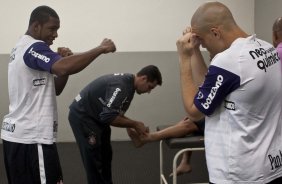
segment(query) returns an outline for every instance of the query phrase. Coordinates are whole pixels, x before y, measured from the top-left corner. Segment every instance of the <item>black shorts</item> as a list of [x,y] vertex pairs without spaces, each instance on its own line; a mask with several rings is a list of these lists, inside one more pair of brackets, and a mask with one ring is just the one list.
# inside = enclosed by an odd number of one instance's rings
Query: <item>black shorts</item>
[[49,145],[43,144],[24,144],[11,142],[3,140],[3,145],[4,159],[7,176],[9,184],[44,184],[42,183],[51,184],[56,184],[60,181],[63,180],[61,167],[60,164],[56,144]]

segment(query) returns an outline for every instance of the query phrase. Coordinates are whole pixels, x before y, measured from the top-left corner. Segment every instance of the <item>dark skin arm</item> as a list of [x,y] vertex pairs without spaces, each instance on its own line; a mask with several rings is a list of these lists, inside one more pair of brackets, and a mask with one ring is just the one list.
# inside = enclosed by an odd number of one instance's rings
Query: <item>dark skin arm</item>
[[[55,85],[56,94],[57,96],[61,94],[61,93],[65,87],[69,77],[68,75],[59,77],[56,76],[54,77]],[[72,52],[69,48],[61,47],[59,48],[58,49],[57,53],[63,57],[66,57],[74,54]]]
[[89,65],[95,59],[102,54],[105,54],[111,52],[115,52],[116,48],[113,42],[109,39],[104,39],[101,44],[97,47],[88,51],[81,53],[77,54],[73,54],[70,49],[66,48],[63,47],[58,49],[58,53],[63,57],[52,65],[51,72],[56,75],[55,79],[55,83],[56,95],[60,95],[64,88],[68,80],[68,76],[79,72]]
[[115,52],[116,48],[113,42],[109,39],[104,39],[101,44],[97,47],[85,52],[77,54],[75,54],[65,57],[62,58],[52,65],[52,70],[51,68],[52,73],[59,77],[69,75],[71,75],[79,72],[89,65],[95,59],[102,54],[105,54],[111,52]]

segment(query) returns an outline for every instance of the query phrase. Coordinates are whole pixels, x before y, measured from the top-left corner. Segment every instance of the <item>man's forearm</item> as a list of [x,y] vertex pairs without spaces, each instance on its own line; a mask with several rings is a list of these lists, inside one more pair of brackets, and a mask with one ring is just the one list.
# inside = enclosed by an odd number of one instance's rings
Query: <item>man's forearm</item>
[[61,58],[60,60],[53,64],[55,66],[52,66],[52,73],[57,74],[55,75],[60,76],[71,75],[79,72],[89,65],[89,64],[99,56],[104,53],[104,49],[100,46],[97,47],[86,52],[81,53],[72,55],[70,56]]
[[198,87],[203,83],[205,76],[207,72],[207,67],[204,61],[204,59],[201,52],[199,48],[195,49],[194,48],[194,53],[191,57],[191,62],[192,72],[194,84]]
[[110,123],[112,126],[124,128],[135,128],[137,122],[126,117],[122,116],[118,115],[120,116],[118,116]]
[[180,63],[179,61],[180,67],[180,73],[181,85],[181,89],[184,105],[185,108],[188,114],[191,108],[194,103],[194,96],[195,96],[197,91],[197,87],[195,85],[193,80],[191,62],[191,58],[181,58],[180,56]]
[[197,121],[203,118],[203,114],[198,110],[194,104],[194,98],[198,90],[198,88],[194,83],[192,74],[191,59],[192,58],[185,58],[180,57],[179,59],[180,67],[180,71],[181,87],[182,95],[184,106],[185,109],[190,120],[191,119],[193,121]]
[[61,93],[65,87],[69,77],[68,75],[66,76],[58,77],[54,77],[55,85],[56,94],[57,96],[61,94]]

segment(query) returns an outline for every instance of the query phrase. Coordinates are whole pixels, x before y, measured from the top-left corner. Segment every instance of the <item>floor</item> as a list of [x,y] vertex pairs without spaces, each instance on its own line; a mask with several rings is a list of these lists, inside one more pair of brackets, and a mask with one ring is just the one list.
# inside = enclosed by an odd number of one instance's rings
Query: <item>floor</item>
[[[113,164],[112,168],[113,172],[113,178],[114,184],[156,184],[160,183],[159,168],[159,143],[157,142],[145,145],[141,148],[135,148],[130,141],[113,141],[112,144],[114,154],[113,157]],[[82,163],[80,157],[78,149],[75,143],[58,143],[58,149],[64,176],[64,184],[87,184],[86,179]],[[187,184],[193,182],[201,183],[208,181],[208,175],[205,161],[204,152],[194,152],[192,158],[192,165],[193,171],[189,174],[185,174],[178,177],[178,184]],[[165,146],[164,149],[165,153],[164,158],[166,161],[164,165],[166,177],[172,172],[172,160],[173,154],[178,150],[171,150]],[[0,143],[0,184],[7,184],[6,174],[4,169],[2,145]],[[172,179],[168,182],[171,183]]]

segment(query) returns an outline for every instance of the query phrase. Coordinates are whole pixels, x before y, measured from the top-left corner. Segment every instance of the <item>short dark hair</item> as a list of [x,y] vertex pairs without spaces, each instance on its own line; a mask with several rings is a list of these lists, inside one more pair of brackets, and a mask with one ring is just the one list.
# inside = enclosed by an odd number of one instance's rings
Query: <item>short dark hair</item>
[[147,76],[149,82],[152,82],[157,81],[158,86],[159,85],[162,85],[162,78],[161,73],[158,68],[159,67],[157,67],[153,65],[149,65],[145,67],[140,70],[137,74],[137,76],[143,76],[143,75]]
[[29,26],[36,21],[37,21],[41,24],[43,24],[47,22],[48,22],[50,16],[55,18],[59,19],[59,17],[55,10],[54,10],[51,8],[47,6],[43,5],[44,6],[40,6],[36,8],[32,11],[31,16],[30,14]]

